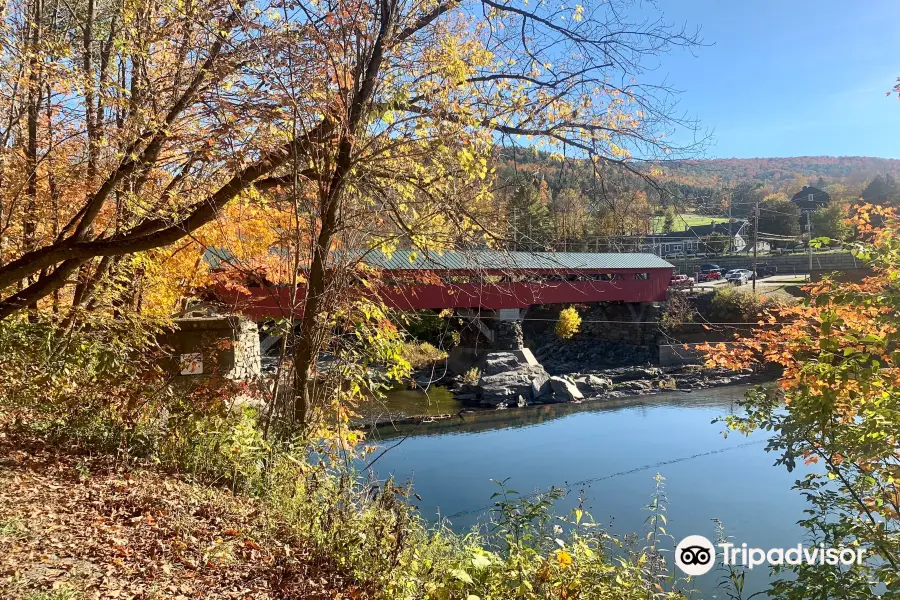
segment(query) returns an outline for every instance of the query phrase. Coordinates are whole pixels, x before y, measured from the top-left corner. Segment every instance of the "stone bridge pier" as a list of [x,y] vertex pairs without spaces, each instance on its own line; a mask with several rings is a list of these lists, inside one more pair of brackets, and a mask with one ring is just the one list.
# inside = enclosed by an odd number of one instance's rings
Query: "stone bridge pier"
[[[483,372],[484,362],[489,360],[491,354],[501,353],[514,355],[519,367],[540,367],[531,350],[524,347],[522,322],[528,309],[466,309],[457,311],[457,315],[466,319],[470,326],[463,330],[460,344],[451,350],[448,360],[449,370],[462,375],[474,367]],[[509,365],[511,369],[517,365]]]

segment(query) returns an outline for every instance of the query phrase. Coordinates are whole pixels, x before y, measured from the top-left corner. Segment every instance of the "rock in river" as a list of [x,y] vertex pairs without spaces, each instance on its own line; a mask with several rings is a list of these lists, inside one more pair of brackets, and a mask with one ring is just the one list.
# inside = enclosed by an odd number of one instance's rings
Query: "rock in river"
[[554,393],[555,398],[560,401],[567,402],[574,400],[582,400],[584,396],[575,383],[566,377],[556,376],[552,376],[549,380],[552,389]]
[[584,394],[591,395],[597,395],[609,390],[612,386],[612,382],[609,378],[596,376],[597,375],[586,375],[574,379],[574,382],[578,389],[580,391]]
[[532,401],[535,397],[533,392],[536,382],[547,378],[546,372],[540,367],[522,366],[514,370],[505,371],[489,375],[483,375],[480,379],[478,385],[480,392],[480,404],[493,406],[506,405],[521,405],[520,396],[525,403]]
[[491,376],[516,371],[522,366],[518,357],[514,354],[510,352],[492,352],[485,357],[482,369],[482,375]]

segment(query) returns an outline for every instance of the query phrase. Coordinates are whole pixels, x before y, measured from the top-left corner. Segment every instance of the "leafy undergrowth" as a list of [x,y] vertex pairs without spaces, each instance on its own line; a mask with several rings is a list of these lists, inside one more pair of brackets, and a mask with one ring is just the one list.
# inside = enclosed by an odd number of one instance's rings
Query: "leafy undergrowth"
[[151,599],[172,598],[442,600],[643,600],[684,597],[680,590],[689,584],[669,572],[663,554],[671,540],[664,530],[664,492],[658,480],[644,541],[611,536],[579,508],[564,516],[551,510],[563,491],[521,495],[502,483],[485,529],[464,534],[453,533],[446,523],[427,524],[409,503],[412,491],[391,481],[377,481],[353,470],[352,461],[371,449],[330,430],[303,431],[271,422],[251,407],[237,407],[234,387],[213,377],[194,389],[171,385],[144,353],[112,345],[122,338],[113,330],[93,329],[62,336],[51,326],[23,321],[0,324],[0,600],[82,600],[106,598]]
[[447,352],[434,346],[428,342],[414,342],[410,341],[403,344],[401,351],[402,356],[410,365],[414,369],[418,369],[430,366],[445,360],[447,357]]
[[142,599],[232,598],[249,599],[352,598],[361,595],[355,580],[331,563],[307,549],[288,533],[259,528],[260,508],[254,500],[139,468],[127,468],[108,456],[91,457],[59,454],[39,445],[24,449],[5,440],[0,445],[0,597],[11,600]]

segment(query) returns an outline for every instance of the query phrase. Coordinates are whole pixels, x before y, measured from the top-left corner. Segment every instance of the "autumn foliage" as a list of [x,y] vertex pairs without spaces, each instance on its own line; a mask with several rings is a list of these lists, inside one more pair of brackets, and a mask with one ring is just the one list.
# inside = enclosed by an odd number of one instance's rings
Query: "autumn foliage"
[[829,597],[847,597],[851,587],[860,585],[874,593],[865,581],[879,581],[895,594],[900,587],[900,373],[900,220],[892,211],[867,205],[859,207],[851,223],[863,238],[853,252],[873,269],[872,275],[858,284],[826,280],[808,285],[809,301],[797,306],[783,306],[768,310],[751,337],[740,338],[733,344],[708,346],[710,364],[732,368],[766,364],[778,365],[782,370],[776,389],[759,389],[748,395],[746,416],[727,419],[732,427],[743,430],[762,428],[774,432],[768,449],[781,455],[778,462],[791,470],[800,466],[807,475],[796,483],[810,501],[810,518],[803,522],[815,539],[864,546],[872,557],[865,567],[844,578],[825,577],[814,567],[798,568],[798,580],[778,582],[777,587],[786,597],[809,597],[810,585]]
[[561,339],[569,339],[579,332],[582,320],[576,308],[572,307],[568,307],[560,311],[558,319],[555,325],[555,334]]

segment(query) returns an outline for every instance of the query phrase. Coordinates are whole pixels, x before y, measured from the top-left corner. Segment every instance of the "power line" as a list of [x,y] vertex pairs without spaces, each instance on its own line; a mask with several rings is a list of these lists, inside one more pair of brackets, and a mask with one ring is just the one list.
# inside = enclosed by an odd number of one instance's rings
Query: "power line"
[[[753,322],[720,322],[697,321],[668,322],[679,325],[692,324],[703,325],[726,326],[760,326],[759,321]],[[643,321],[621,320],[582,320],[581,323],[586,324],[659,324],[659,321]],[[527,317],[520,320],[522,321],[541,322],[556,322],[560,319],[548,318],[531,318]],[[501,316],[480,314],[478,318],[484,320],[500,320]],[[765,323],[762,325],[777,326],[782,326],[791,323],[795,321],[778,321],[774,323]]]
[[[741,448],[767,443],[767,440],[759,440],[704,452],[645,465],[607,475],[581,480],[565,486],[566,493],[571,492],[573,488],[580,487],[626,475],[632,474],[657,468],[668,465],[722,453]],[[495,504],[477,508],[460,511],[444,518],[451,519],[472,514],[481,513],[494,508]],[[530,499],[538,496],[544,492],[537,492],[519,497],[523,499]]]

